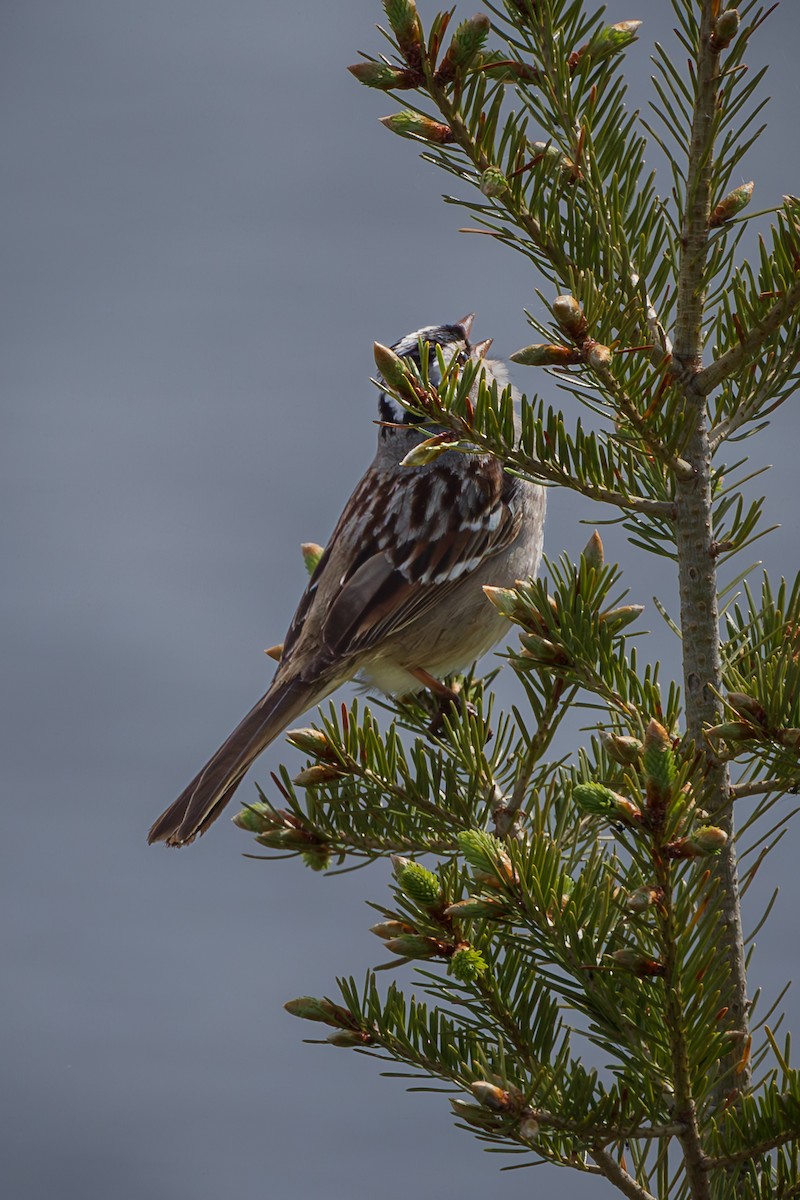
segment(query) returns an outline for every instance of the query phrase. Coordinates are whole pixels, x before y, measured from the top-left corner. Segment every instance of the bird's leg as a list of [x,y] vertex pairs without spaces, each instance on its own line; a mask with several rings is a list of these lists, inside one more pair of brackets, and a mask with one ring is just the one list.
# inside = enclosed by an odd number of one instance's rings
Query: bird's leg
[[473,706],[469,702],[464,700],[460,690],[450,687],[430,674],[422,668],[412,668],[408,671],[431,692],[439,701],[438,710],[435,714],[428,728],[429,734],[436,736],[441,733],[444,716],[451,705],[464,705],[467,711],[474,715],[475,711]]

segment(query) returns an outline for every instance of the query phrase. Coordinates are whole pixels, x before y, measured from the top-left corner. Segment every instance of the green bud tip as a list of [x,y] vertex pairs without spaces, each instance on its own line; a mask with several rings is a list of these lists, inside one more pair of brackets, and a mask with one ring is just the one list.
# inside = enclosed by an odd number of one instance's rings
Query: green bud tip
[[754,181],[750,181],[727,194],[713,210],[708,221],[709,228],[720,227],[738,215],[750,202],[754,189]]
[[301,545],[301,551],[305,567],[309,575],[312,575],[324,553],[324,547],[317,544],[308,542]]
[[413,86],[414,77],[412,72],[406,69],[398,68],[382,62],[366,61],[350,65],[347,69],[357,80],[366,86],[387,91]]
[[450,958],[448,969],[451,974],[461,982],[468,983],[473,982],[488,970],[488,965],[480,952],[471,946],[462,946],[457,949]]
[[597,782],[588,782],[574,786],[572,793],[572,798],[577,807],[586,814],[604,816],[629,823],[639,821],[642,811],[630,800],[602,784]]
[[373,348],[374,359],[383,380],[387,386],[397,391],[408,398],[409,396],[416,397],[408,371],[408,361],[397,354],[390,348],[375,341]]
[[509,882],[514,875],[511,861],[501,841],[488,832],[479,830],[466,830],[458,833],[457,838],[461,851],[469,865],[477,871],[484,872],[488,877],[496,880],[499,877]]
[[435,80],[440,85],[445,85],[453,81],[458,73],[467,69],[484,46],[491,26],[489,19],[485,14],[478,14],[459,25],[436,73]]
[[397,879],[400,889],[416,903],[426,908],[437,905],[442,900],[442,889],[438,878],[434,873],[417,863],[411,862],[397,874]]
[[454,139],[452,129],[448,126],[409,110],[379,118],[380,122],[387,128],[400,136],[422,140],[434,144],[442,145],[452,143]]
[[675,765],[671,739],[667,730],[653,718],[646,728],[643,746],[643,765],[648,776],[662,788],[668,789],[675,779]]
[[720,828],[712,826],[703,826],[694,831],[689,841],[704,853],[713,854],[719,853],[728,842],[728,834]]
[[664,848],[665,855],[672,859],[689,859],[712,856],[719,854],[726,844],[728,839],[727,834],[721,829],[711,826],[705,826],[696,830],[691,837],[684,837],[667,844]]
[[268,848],[289,851],[307,851],[310,844],[314,845],[316,841],[315,836],[309,832],[301,829],[284,827],[268,829],[258,834],[256,839],[259,844]]
[[508,181],[505,175],[500,168],[494,166],[490,166],[483,172],[480,182],[480,190],[482,194],[490,198],[501,196],[508,190]]
[[392,30],[396,33],[415,24],[417,17],[417,12],[414,0],[383,0],[383,7]]
[[416,933],[414,927],[404,922],[397,920],[386,920],[370,927],[369,931],[384,940],[392,938]]
[[590,51],[594,57],[603,54],[618,53],[634,41],[642,22],[637,20],[629,20],[616,23],[606,27],[599,32],[590,44]]

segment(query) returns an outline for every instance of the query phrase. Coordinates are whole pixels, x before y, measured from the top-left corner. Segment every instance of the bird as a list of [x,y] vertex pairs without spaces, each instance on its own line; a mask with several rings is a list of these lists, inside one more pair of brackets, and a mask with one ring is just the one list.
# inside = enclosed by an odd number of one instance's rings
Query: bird
[[[269,688],[175,801],[151,826],[147,842],[179,846],[190,844],[219,817],[254,761],[291,723],[347,681],[357,677],[368,686],[400,698],[428,688],[452,699],[456,695],[443,681],[469,666],[500,641],[509,623],[485,597],[483,586],[507,587],[535,575],[543,551],[545,489],[508,472],[492,455],[449,449],[421,465],[403,465],[406,455],[433,433],[394,398],[379,375],[378,444],[374,459],[350,496],[300,600],[281,649],[278,667]],[[436,347],[445,363],[479,361],[488,384],[508,385],[506,364],[486,357],[492,338],[474,345],[469,342],[474,313],[451,324],[425,326],[401,338],[390,349],[420,366],[420,346],[427,342],[430,383],[441,382]]]

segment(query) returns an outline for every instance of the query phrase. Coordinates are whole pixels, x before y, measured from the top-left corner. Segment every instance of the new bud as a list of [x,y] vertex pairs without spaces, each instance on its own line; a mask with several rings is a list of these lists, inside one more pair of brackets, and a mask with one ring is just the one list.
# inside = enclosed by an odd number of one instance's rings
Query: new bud
[[515,82],[521,82],[539,84],[542,78],[541,71],[529,64],[514,60],[499,58],[495,61],[487,61],[484,55],[483,69],[485,74],[491,79],[506,83]]
[[665,970],[664,965],[658,961],[651,958],[632,948],[626,948],[614,952],[609,956],[618,966],[630,971],[637,975],[642,977],[663,975]]
[[602,739],[606,752],[611,759],[619,764],[624,766],[637,764],[640,760],[643,748],[643,744],[638,738],[613,734],[603,734]]
[[492,919],[501,920],[507,918],[509,911],[508,906],[501,900],[478,896],[474,897],[468,897],[449,906],[445,910],[444,916],[457,919]]
[[641,811],[635,803],[604,785],[596,782],[589,782],[573,787],[572,798],[579,809],[586,814],[604,816],[614,820],[620,820],[627,824],[636,823],[641,819]]
[[501,841],[488,832],[479,830],[466,830],[458,833],[457,838],[461,852],[468,863],[474,870],[484,873],[489,879],[507,882],[513,880],[513,869],[511,861]]
[[646,775],[646,791],[649,808],[663,809],[670,799],[676,772],[672,742],[668,732],[658,721],[651,720],[646,730],[643,747],[643,764]]
[[366,61],[350,65],[347,69],[357,80],[366,86],[382,90],[400,90],[416,86],[419,80],[415,72],[408,69],[398,68],[382,62]]
[[461,23],[457,28],[450,45],[436,73],[435,79],[438,84],[445,85],[453,81],[456,75],[468,69],[485,44],[490,28],[489,18],[481,13]]
[[565,367],[575,365],[582,361],[580,352],[570,347],[554,344],[536,344],[520,349],[510,355],[511,361],[521,365],[546,367],[550,366]]
[[548,639],[534,634],[523,634],[520,639],[522,647],[521,657],[528,658],[538,663],[546,665],[564,665],[567,661],[567,656],[563,649]]
[[716,20],[711,38],[712,48],[718,52],[728,48],[738,33],[741,20],[738,10],[734,8],[729,8],[721,13]]
[[519,1107],[511,1093],[487,1081],[476,1081],[470,1085],[471,1091],[480,1104],[494,1112],[503,1113],[513,1112]]
[[433,144],[444,145],[454,142],[454,136],[450,127],[432,119],[409,110],[379,118],[380,122],[391,131],[401,136],[425,141]]
[[587,341],[584,346],[585,361],[589,367],[595,370],[602,370],[608,367],[611,361],[612,353],[609,347],[594,341]]
[[318,786],[341,778],[347,773],[340,768],[325,764],[313,764],[299,772],[292,781],[295,785],[303,788]]
[[663,890],[658,887],[645,885],[630,893],[624,903],[625,910],[632,914],[641,914],[660,901],[663,895]]
[[310,727],[286,731],[286,740],[292,745],[303,753],[315,758],[328,758],[335,757],[331,744],[326,734],[319,730]]
[[666,845],[664,851],[667,857],[674,859],[688,859],[711,856],[719,854],[727,842],[728,836],[723,830],[712,826],[705,826],[696,830],[692,836],[678,839]]
[[520,1120],[518,1131],[521,1138],[526,1141],[531,1143],[536,1142],[539,1132],[540,1126],[538,1121],[532,1112],[528,1112]]
[[310,996],[301,996],[285,1003],[284,1008],[289,1014],[299,1018],[324,1023],[335,1026],[343,1024],[347,1025],[353,1022],[352,1013],[326,999],[321,1000]]
[[582,557],[587,567],[591,569],[599,571],[604,566],[604,549],[602,540],[598,532],[595,530],[583,550]]
[[426,439],[415,446],[406,454],[400,462],[400,466],[407,467],[418,467],[427,465],[459,444],[458,440],[450,433],[440,433]]
[[386,949],[392,953],[405,958],[414,959],[426,959],[437,956],[443,956],[446,952],[446,946],[435,938],[418,935],[402,935],[385,941]]
[[407,401],[414,403],[419,402],[416,390],[408,373],[408,366],[404,359],[388,347],[376,342],[373,348],[375,362],[383,380],[389,388]]
[[305,567],[309,575],[313,575],[324,553],[324,547],[314,543],[303,543],[301,546],[301,551]]
[[327,1042],[335,1046],[345,1048],[351,1048],[371,1044],[373,1039],[366,1033],[358,1031],[346,1030],[338,1030],[329,1035],[326,1039]]
[[480,952],[471,946],[461,946],[455,951],[450,959],[448,970],[455,978],[464,983],[472,983],[488,970],[488,965]]
[[416,933],[414,927],[404,922],[397,920],[386,920],[370,927],[370,932],[385,940],[397,937]]
[[503,195],[509,189],[508,181],[505,175],[499,167],[494,166],[490,166],[482,173],[480,184],[480,189],[481,193],[490,198]]
[[471,1126],[484,1130],[496,1128],[496,1118],[484,1108],[469,1103],[463,1100],[450,1098],[450,1103],[456,1116]]
[[559,147],[552,142],[537,141],[528,143],[529,150],[533,155],[532,165],[542,163],[544,170],[550,172],[558,170],[560,177],[560,181],[566,184],[576,182],[582,178],[581,173],[572,159],[565,155]]
[[233,818],[233,822],[238,828],[251,833],[260,834],[275,828],[276,815],[271,808],[261,802],[256,802],[242,808]]
[[739,214],[750,202],[754,189],[754,182],[750,181],[728,193],[713,210],[708,221],[708,228],[715,228],[723,225]]
[[422,30],[416,7],[413,0],[384,0],[384,10],[390,25],[397,39],[398,46],[410,67],[418,72],[422,65]]
[[510,620],[514,620],[519,608],[519,598],[515,590],[511,589],[484,585],[483,592],[499,613]]
[[400,871],[396,873],[397,882],[401,890],[418,905],[427,908],[437,907],[442,898],[442,889],[438,878],[435,874],[416,862],[411,862]]
[[553,303],[552,308],[553,314],[560,328],[574,339],[578,339],[585,333],[587,326],[586,318],[578,301],[572,295],[560,295]]
[[600,621],[615,633],[620,631],[639,617],[644,611],[644,605],[629,604],[618,607],[600,614]]
[[730,692],[727,697],[728,702],[735,712],[746,721],[763,728],[767,725],[767,713],[758,700],[746,694],[738,692]]
[[596,34],[588,45],[577,52],[582,57],[584,53],[590,55],[593,61],[616,54],[622,51],[635,41],[641,21],[627,20],[605,27]]
[[757,738],[757,730],[750,724],[743,721],[730,721],[721,723],[705,730],[705,737],[710,740],[723,740],[729,742],[749,741]]

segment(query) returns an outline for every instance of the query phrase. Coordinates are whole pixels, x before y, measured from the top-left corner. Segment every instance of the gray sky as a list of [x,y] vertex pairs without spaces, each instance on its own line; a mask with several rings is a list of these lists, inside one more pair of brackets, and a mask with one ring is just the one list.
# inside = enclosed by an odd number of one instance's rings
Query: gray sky
[[[503,356],[528,340],[522,308],[538,305],[525,260],[455,232],[464,215],[437,200],[450,183],[376,123],[393,102],[358,87],[344,69],[362,49],[378,51],[378,3],[279,5],[261,0],[11,0],[3,6],[0,120],[5,157],[1,374],[5,409],[0,484],[4,521],[3,869],[5,1042],[1,1072],[8,1095],[0,1136],[4,1196],[33,1200],[114,1195],[120,1200],[250,1200],[277,1193],[329,1200],[379,1192],[387,1200],[419,1194],[527,1196],[537,1184],[555,1198],[610,1194],[571,1174],[498,1174],[499,1160],[453,1129],[444,1097],[410,1097],[366,1058],[301,1044],[307,1029],[280,1009],[289,996],[330,991],[337,972],[360,975],[381,957],[363,901],[387,896],[380,869],[328,881],[287,862],[265,865],[240,858],[254,846],[226,821],[185,853],[145,847],[145,830],[265,688],[271,671],[261,649],[281,639],[304,580],[298,543],[324,539],[374,446],[371,343],[478,310],[476,329]],[[761,37],[750,62],[770,61],[771,129],[742,166],[741,181],[755,177],[758,209],[799,190],[797,4],[786,0]],[[790,404],[752,450],[758,463],[771,462],[768,514],[784,525],[759,551],[774,573],[795,574],[798,414]],[[772,995],[797,962],[795,830],[772,860],[786,890],[757,952],[755,980]],[[647,103],[648,42],[670,36],[670,5],[653,0],[638,7],[610,3],[609,19],[644,18],[641,42],[629,53],[633,107]],[[611,515],[552,493],[546,549],[577,554],[589,534],[577,521]],[[669,574],[609,532],[606,550],[626,565],[634,601],[673,595]],[[258,764],[260,780],[286,755],[278,744]],[[659,630],[667,674],[676,667],[676,646]]]

